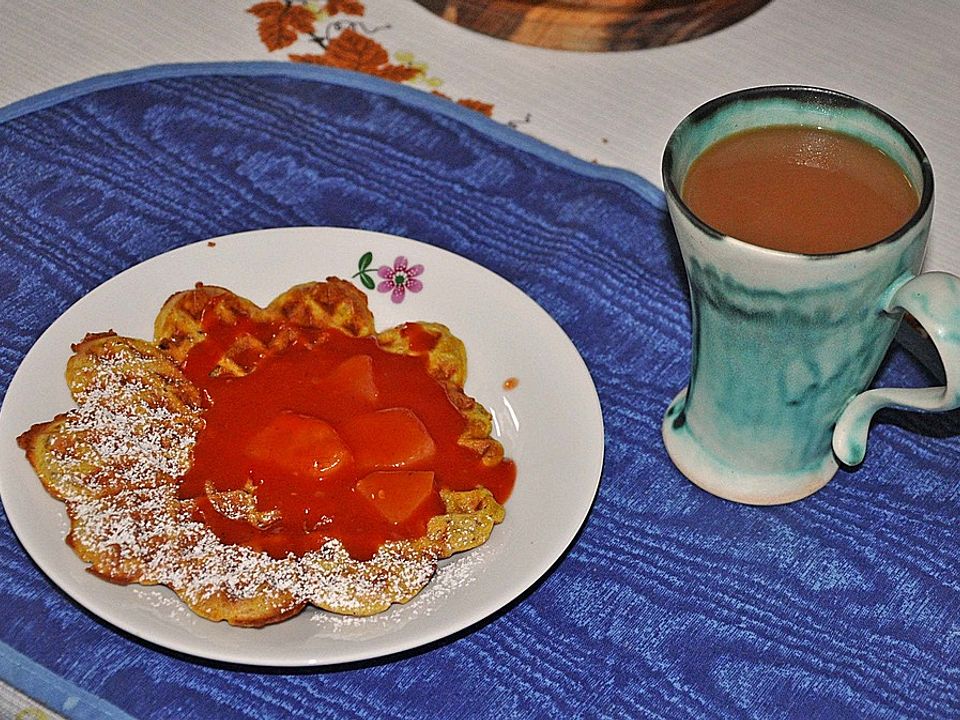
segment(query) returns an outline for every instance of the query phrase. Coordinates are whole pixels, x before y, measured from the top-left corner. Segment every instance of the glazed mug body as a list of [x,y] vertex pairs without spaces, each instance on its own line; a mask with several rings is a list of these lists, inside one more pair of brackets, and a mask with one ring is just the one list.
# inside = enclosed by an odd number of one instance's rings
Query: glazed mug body
[[[896,120],[866,103],[833,91],[799,87],[754,88],[719,98],[693,112],[679,125],[667,144],[663,165],[666,199],[689,282],[692,334],[690,381],[669,406],[662,427],[664,442],[674,464],[694,483],[721,497],[754,505],[791,502],[813,493],[829,481],[838,468],[836,428],[849,403],[869,386],[897,331],[904,311],[890,303],[900,288],[920,273],[933,210],[933,177],[928,160],[918,142]],[[767,249],[725,235],[704,223],[684,204],[680,191],[689,166],[708,146],[737,131],[773,125],[807,125],[845,133],[866,141],[897,162],[920,196],[919,208],[899,231],[865,248],[831,254],[800,254]],[[862,459],[864,448],[847,447],[838,454],[846,461]],[[850,445],[864,441],[866,426],[856,432],[843,438]]]

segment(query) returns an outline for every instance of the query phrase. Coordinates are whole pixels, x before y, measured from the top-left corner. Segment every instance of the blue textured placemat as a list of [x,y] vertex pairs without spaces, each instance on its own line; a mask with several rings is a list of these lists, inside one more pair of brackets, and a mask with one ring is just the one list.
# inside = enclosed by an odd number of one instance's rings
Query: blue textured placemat
[[[607,432],[607,454],[599,496],[580,538],[556,568],[524,598],[471,632],[399,658],[324,671],[270,672],[219,666],[165,653],[105,626],[62,595],[31,563],[4,518],[0,522],[0,640],[56,675],[136,717],[267,718],[371,717],[960,718],[960,588],[958,584],[960,419],[956,413],[933,419],[890,412],[875,430],[865,466],[840,475],[815,497],[791,506],[762,509],[726,504],[694,488],[671,467],[659,439],[660,416],[687,374],[689,321],[682,273],[659,193],[638,176],[583,163],[443,100],[361,76],[277,63],[153,68],[89,81],[0,110],[0,386],[4,392],[21,358],[47,325],[83,294],[121,270],[160,252],[208,237],[268,226],[347,225],[407,236],[456,251],[513,281],[555,317],[582,352],[598,386]],[[901,350],[895,350],[880,379],[885,384],[930,382]]]

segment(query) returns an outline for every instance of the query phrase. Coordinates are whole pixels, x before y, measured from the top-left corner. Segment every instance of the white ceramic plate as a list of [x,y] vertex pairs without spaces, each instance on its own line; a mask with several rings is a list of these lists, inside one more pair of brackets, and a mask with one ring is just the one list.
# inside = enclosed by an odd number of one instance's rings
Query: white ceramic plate
[[[0,496],[11,524],[29,554],[54,583],[97,616],[138,637],[176,651],[215,660],[263,666],[297,666],[341,663],[388,655],[440,639],[476,623],[509,603],[541,577],[569,546],[587,516],[599,484],[604,444],[600,404],[586,365],[565,333],[536,303],[499,276],[453,253],[407,239],[365,231],[335,228],[283,228],[248,232],[197,243],[157,256],[114,277],[77,302],[40,337],[15,374],[0,412]],[[262,305],[292,285],[333,275],[349,278],[358,272],[360,259],[368,250],[373,256],[368,275],[377,282],[376,269],[400,256],[424,266],[422,290],[397,303],[376,289],[367,291],[378,330],[416,319],[443,322],[466,343],[469,367],[467,392],[481,401],[495,416],[495,433],[519,468],[515,489],[507,504],[507,517],[484,546],[446,561],[426,589],[410,602],[370,618],[339,617],[311,608],[291,620],[261,629],[240,629],[198,618],[167,588],[119,587],[92,576],[63,541],[69,526],[62,504],[47,495],[14,440],[23,430],[73,406],[63,377],[71,346],[88,332],[113,330],[122,335],[151,338],[154,315],[171,293],[192,287],[197,281],[224,286]],[[518,380],[515,389],[504,389],[509,378]]]

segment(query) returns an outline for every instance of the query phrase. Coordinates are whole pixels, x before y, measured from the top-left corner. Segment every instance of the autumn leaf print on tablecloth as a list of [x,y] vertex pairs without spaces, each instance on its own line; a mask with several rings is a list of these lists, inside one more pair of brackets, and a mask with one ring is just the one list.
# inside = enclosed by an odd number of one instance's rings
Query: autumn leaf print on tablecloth
[[[465,98],[455,101],[457,104],[484,114],[488,117],[492,117],[494,105],[477,100]],[[439,97],[449,100],[454,100],[440,91],[433,91],[432,94]]]
[[252,5],[247,11],[259,18],[258,31],[261,40],[268,50],[272,51],[290,46],[295,43],[301,33],[313,34],[315,26],[315,14],[304,5],[291,5],[278,0],[270,0]]
[[363,16],[365,11],[363,3],[356,0],[328,0],[325,7],[325,12],[329,15],[335,15],[341,13],[359,16]]
[[[328,0],[324,3],[317,0],[264,0],[247,8],[247,12],[258,18],[257,31],[265,47],[271,52],[290,47],[299,41],[312,43],[324,52],[288,54],[291,61],[357,71],[399,83],[422,83],[433,89],[434,94],[453,100],[435,89],[444,82],[436,77],[428,76],[426,63],[416,61],[409,52],[396,52],[392,63],[384,46],[369,35],[391,28],[388,24],[369,28],[357,18],[365,16],[366,8],[361,0]],[[492,118],[494,105],[477,100],[465,98],[454,102]],[[318,28],[324,21],[327,26]]]
[[412,79],[418,75],[420,71],[410,66],[391,64],[386,50],[378,42],[361,34],[348,27],[339,35],[328,42],[325,53],[321,54],[291,54],[290,59],[295,62],[309,63],[358,71],[397,82],[402,82]]

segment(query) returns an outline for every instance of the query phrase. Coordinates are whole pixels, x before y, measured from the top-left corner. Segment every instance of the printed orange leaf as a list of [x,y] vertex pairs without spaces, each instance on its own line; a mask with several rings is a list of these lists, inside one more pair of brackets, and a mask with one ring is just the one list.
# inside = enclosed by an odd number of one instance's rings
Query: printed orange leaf
[[396,82],[401,83],[412,79],[418,75],[420,71],[414,68],[403,65],[397,65],[389,64],[379,68],[374,74],[382,78]]
[[460,105],[484,114],[488,117],[492,117],[494,105],[492,104],[473,99],[461,99],[456,102]]
[[356,0],[328,0],[324,10],[330,15],[335,15],[341,13],[360,16],[364,15],[365,9],[363,3]]
[[[472,99],[462,99],[455,102],[460,105],[484,114],[488,117],[492,117],[494,106],[495,105]],[[433,90],[431,94],[452,101],[451,97],[437,90]]]
[[324,55],[318,54],[290,54],[289,59],[294,62],[321,65],[329,65],[329,63],[324,60]]
[[246,10],[259,18],[258,31],[261,40],[270,52],[291,45],[297,40],[300,33],[313,33],[315,17],[309,9],[302,5],[288,5],[280,0],[269,0],[255,4]]
[[324,54],[290,55],[291,61],[309,63],[358,71],[402,83],[417,76],[422,71],[403,65],[390,65],[387,51],[377,42],[348,28],[335,38],[331,39]]

